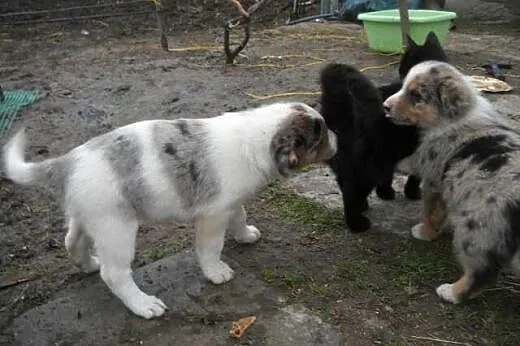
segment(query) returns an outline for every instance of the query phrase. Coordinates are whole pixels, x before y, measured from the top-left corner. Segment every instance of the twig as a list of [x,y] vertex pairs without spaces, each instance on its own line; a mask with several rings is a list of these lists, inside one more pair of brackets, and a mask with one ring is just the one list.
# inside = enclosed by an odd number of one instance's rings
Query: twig
[[520,283],[509,281],[502,281],[502,283],[507,284],[514,286],[516,286],[520,287]]
[[30,285],[25,285],[25,286],[17,297],[10,302],[5,306],[0,309],[0,312],[6,311],[9,307],[14,305],[15,304],[21,299],[23,299],[24,295],[27,290],[29,286]]
[[320,92],[312,91],[310,92],[290,92],[275,94],[267,95],[263,96],[257,95],[250,93],[246,93],[246,95],[254,99],[259,100],[265,100],[278,97],[292,96],[296,96],[300,95],[304,96],[315,95],[319,95],[322,93]]
[[193,46],[189,47],[171,48],[169,48],[168,51],[175,52],[194,51],[215,51],[220,50],[220,47],[212,46]]
[[436,342],[451,344],[460,345],[471,346],[471,344],[462,342],[453,341],[440,339],[438,338],[427,337],[413,336],[409,336],[409,338],[413,338],[413,339],[429,341]]
[[91,15],[79,16],[64,17],[56,18],[40,19],[30,20],[23,20],[10,22],[4,21],[5,22],[0,22],[0,26],[7,25],[27,25],[45,23],[53,23],[71,21],[77,21],[90,20],[102,18],[120,17],[142,15],[153,13],[149,11],[137,11],[135,12],[126,12],[104,13]]
[[399,64],[399,61],[395,61],[381,65],[374,66],[370,66],[360,69],[360,72],[365,72],[370,70],[379,69],[383,69],[391,66],[397,64]]
[[498,287],[490,288],[483,290],[483,292],[500,291],[509,291],[509,292],[517,294],[520,293],[520,290],[516,290],[514,287],[506,286],[501,286],[503,287]]
[[[303,95],[301,96],[314,95],[321,95],[321,91],[307,91],[303,92],[289,92],[260,96],[262,95],[257,95],[250,93],[246,93],[246,95],[254,99],[259,100],[265,100],[278,97],[292,96]],[[368,66],[359,70],[362,72],[375,69],[382,69],[399,63],[399,61],[394,61],[389,63],[381,65],[375,66]],[[274,64],[258,64],[249,66],[250,67],[279,67]],[[298,66],[307,66],[317,64],[322,62],[321,60]],[[315,59],[321,59],[320,57]]]
[[10,282],[4,284],[0,284],[0,290],[6,289],[12,287],[31,281],[32,281],[40,277],[39,275],[34,275],[34,276],[27,278],[25,278]]
[[297,64],[281,64],[263,63],[251,65],[246,66],[250,68],[265,67],[279,68],[282,69],[298,67],[303,67],[321,64],[326,61],[325,59],[303,54],[289,54],[291,55],[273,56],[264,56],[259,59],[262,60],[272,60],[274,59],[280,61],[286,58],[301,57],[308,58],[315,61],[299,65]]

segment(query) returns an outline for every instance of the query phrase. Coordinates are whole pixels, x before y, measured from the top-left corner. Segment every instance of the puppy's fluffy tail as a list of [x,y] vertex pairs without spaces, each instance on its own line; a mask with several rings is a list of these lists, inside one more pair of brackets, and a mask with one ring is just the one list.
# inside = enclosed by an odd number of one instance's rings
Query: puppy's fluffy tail
[[25,185],[34,185],[38,183],[43,183],[63,174],[64,170],[64,166],[65,156],[63,156],[39,162],[26,162],[24,158],[25,144],[26,141],[24,128],[11,138],[4,148],[4,166],[6,177],[18,184]]

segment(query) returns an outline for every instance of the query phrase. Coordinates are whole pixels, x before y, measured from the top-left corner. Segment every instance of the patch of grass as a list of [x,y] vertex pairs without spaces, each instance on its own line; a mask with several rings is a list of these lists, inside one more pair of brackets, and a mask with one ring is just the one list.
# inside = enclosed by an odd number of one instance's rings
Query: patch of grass
[[265,282],[286,288],[294,293],[312,284],[312,279],[307,275],[303,273],[298,271],[294,272],[288,271],[277,270],[266,267],[261,267],[261,273],[262,277]]
[[455,320],[459,328],[470,328],[476,330],[486,330],[488,335],[489,340],[495,344],[506,345],[517,345],[520,338],[520,331],[518,326],[520,325],[520,294],[504,289],[504,284],[500,281],[489,288],[489,291],[485,291],[478,297],[473,300],[460,305],[450,305],[446,314],[455,316]]
[[447,281],[458,279],[458,266],[453,254],[450,237],[443,237],[434,242],[421,242],[413,240],[406,240],[393,250],[395,254],[389,263],[387,269],[387,276],[390,281],[396,288],[414,286],[427,286],[432,287]]
[[[308,274],[303,274],[296,268],[292,271],[283,271],[265,267],[261,270],[264,281],[289,290],[293,298],[301,299],[314,309],[341,319],[341,314],[326,311],[330,304],[324,305],[319,302],[340,299],[344,288],[350,288],[348,295],[351,300],[361,299],[366,300],[368,294],[374,301],[394,306],[396,316],[406,316],[407,301],[420,310],[426,321],[439,324],[453,331],[454,340],[463,340],[474,341],[480,338],[487,344],[518,345],[520,318],[520,286],[508,285],[506,281],[500,281],[476,299],[460,305],[441,303],[436,296],[434,290],[439,284],[457,281],[462,273],[455,257],[452,246],[452,235],[447,234],[432,242],[423,242],[413,239],[384,234],[373,235],[369,234],[359,243],[349,242],[349,259],[335,262],[332,275],[325,284],[313,280],[314,274],[318,278],[322,273],[313,273],[313,268],[308,268]],[[344,228],[342,210],[330,210],[320,203],[300,196],[278,183],[271,183],[262,193],[263,200],[261,205],[266,214],[309,229],[317,235]],[[388,345],[406,345],[417,343],[403,336],[393,335]],[[416,303],[422,303],[423,298],[426,305],[423,310]],[[419,291],[421,296],[410,297]]]
[[261,268],[261,272],[262,278],[265,282],[269,283],[273,283],[278,277],[277,273],[273,270],[265,266]]
[[175,240],[171,240],[159,246],[148,249],[143,253],[142,258],[148,262],[153,262],[172,255],[178,252],[183,249],[183,245]]
[[335,272],[336,276],[346,280],[354,285],[356,289],[372,293],[376,293],[380,289],[378,285],[373,282],[373,278],[369,275],[373,271],[372,268],[373,264],[370,263],[366,260],[357,260],[353,261],[341,261],[335,265]]
[[288,189],[283,187],[277,182],[273,182],[266,187],[262,193],[262,197],[267,200],[266,206],[279,217],[293,221],[307,226],[316,232],[320,233],[335,230],[343,230],[344,227],[343,212],[337,209],[333,210],[326,207],[320,203],[298,195]]

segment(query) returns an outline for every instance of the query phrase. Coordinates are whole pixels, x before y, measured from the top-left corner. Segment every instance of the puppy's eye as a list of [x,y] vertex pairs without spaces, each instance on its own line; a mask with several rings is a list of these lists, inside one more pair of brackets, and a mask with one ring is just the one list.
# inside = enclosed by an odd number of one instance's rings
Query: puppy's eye
[[295,147],[301,147],[303,145],[303,141],[299,138],[296,138],[295,140],[295,144],[294,142]]
[[422,95],[416,90],[413,90],[409,91],[409,96],[412,103],[413,104],[417,104],[424,100],[423,99]]

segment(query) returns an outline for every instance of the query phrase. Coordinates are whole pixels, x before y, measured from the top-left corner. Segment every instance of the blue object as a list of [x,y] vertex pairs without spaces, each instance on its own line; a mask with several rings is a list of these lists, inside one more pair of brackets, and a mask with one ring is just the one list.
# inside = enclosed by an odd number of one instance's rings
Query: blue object
[[37,101],[39,97],[39,93],[37,91],[27,90],[12,90],[8,91],[3,91],[4,98],[0,104],[0,136],[4,134],[11,126],[16,116],[21,109],[22,108],[33,103]]
[[[368,12],[378,11],[383,10],[394,9],[398,8],[398,0],[345,0],[341,6],[339,12],[339,16],[343,19],[349,21],[356,21],[358,14]],[[408,5],[409,9],[420,9],[424,8],[423,0],[408,0]]]

